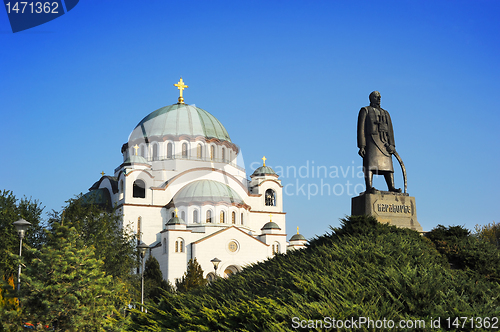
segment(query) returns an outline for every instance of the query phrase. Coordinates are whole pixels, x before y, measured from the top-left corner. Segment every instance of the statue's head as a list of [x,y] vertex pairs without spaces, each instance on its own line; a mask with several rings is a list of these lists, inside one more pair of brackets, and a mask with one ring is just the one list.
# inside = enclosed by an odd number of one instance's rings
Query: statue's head
[[380,93],[378,91],[374,91],[369,95],[370,105],[370,106],[375,107],[380,107],[381,97]]

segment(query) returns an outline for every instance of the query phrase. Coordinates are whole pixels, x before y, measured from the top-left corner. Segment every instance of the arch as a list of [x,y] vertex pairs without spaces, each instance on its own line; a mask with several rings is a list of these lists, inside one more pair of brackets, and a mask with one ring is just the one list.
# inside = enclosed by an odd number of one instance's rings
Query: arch
[[220,211],[220,223],[225,223],[225,213],[224,211]]
[[158,156],[158,145],[156,142],[154,145],[153,143],[152,153],[152,157],[154,161],[158,160],[159,159]]
[[224,275],[223,273],[224,278],[229,278],[235,274],[239,272],[239,268],[233,265],[229,265],[224,271]]
[[193,212],[193,223],[198,223],[198,210],[195,209]]
[[140,155],[144,158],[146,158],[146,149],[144,145],[141,145],[140,150]]
[[202,146],[200,142],[198,145],[197,143],[197,157],[198,159],[202,159]]
[[279,254],[280,252],[280,246],[279,241],[278,243],[277,241],[272,244],[272,251],[273,255],[275,254]]
[[170,141],[167,145],[167,158],[170,159],[172,158],[173,154],[173,145]]
[[243,225],[244,223],[244,215],[242,212],[241,215],[240,224]]
[[214,272],[211,272],[207,274],[206,279],[209,281],[207,282],[211,282],[215,281],[215,277],[216,279]]
[[146,186],[144,181],[139,179],[138,179],[134,181],[133,186],[133,197],[136,198],[145,198],[146,196]]
[[265,193],[265,205],[268,206],[276,206],[276,192],[272,189],[267,189]]
[[184,240],[181,238],[177,238],[175,244],[175,252],[182,253],[184,252]]
[[212,223],[212,212],[211,210],[207,210],[206,213],[206,223]]
[[183,142],[185,143],[182,143],[182,158],[188,158],[188,147],[187,143]]
[[236,213],[234,210],[231,214],[231,218],[232,224],[236,224]]
[[222,161],[225,162],[226,158],[226,150],[223,146],[222,148]]

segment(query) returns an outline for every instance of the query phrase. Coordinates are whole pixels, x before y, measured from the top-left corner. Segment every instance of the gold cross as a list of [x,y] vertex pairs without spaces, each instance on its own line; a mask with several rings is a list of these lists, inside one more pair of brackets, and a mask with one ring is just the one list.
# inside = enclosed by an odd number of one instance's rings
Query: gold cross
[[267,159],[264,155],[263,158],[261,158],[263,161],[263,166],[267,166],[265,164],[265,162]]
[[137,144],[133,147],[135,150],[135,155],[137,155],[137,151],[139,148]]
[[176,84],[173,85],[179,88],[178,89],[180,90],[180,97],[178,99],[178,103],[183,104],[184,104],[183,91],[186,88],[188,88],[188,86],[184,84],[182,77],[181,77],[179,82]]
[[297,234],[299,234],[299,227],[297,225]]
[[178,209],[176,208],[174,209],[175,213],[175,217],[178,217],[177,213],[178,211]]
[[102,170],[101,175],[104,176],[105,174],[104,170],[103,172]]
[[270,221],[272,221],[272,214],[268,215],[270,216]]

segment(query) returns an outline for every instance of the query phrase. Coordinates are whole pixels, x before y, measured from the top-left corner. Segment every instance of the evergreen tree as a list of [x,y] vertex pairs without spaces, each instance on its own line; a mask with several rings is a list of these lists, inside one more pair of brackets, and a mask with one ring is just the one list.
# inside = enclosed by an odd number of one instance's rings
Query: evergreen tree
[[31,225],[27,232],[23,242],[31,247],[40,248],[45,242],[44,224],[41,215],[44,208],[38,201],[26,198],[20,200],[16,198],[12,191],[2,190],[0,193],[0,276],[2,276],[7,280],[13,275],[17,274],[17,259],[13,258],[9,253],[13,253],[17,254],[19,251],[19,239],[18,234],[13,223],[22,218],[31,223]]
[[492,223],[485,225],[477,225],[475,226],[476,236],[481,239],[485,241],[489,242],[494,245],[499,249],[500,249],[500,223],[496,223],[493,221]]
[[207,280],[203,278],[203,271],[201,267],[195,258],[189,260],[188,264],[187,269],[180,281],[176,281],[176,288],[178,292],[184,292],[204,286],[207,284]]
[[123,289],[123,284],[114,283],[111,275],[106,275],[103,268],[104,263],[96,257],[94,247],[85,245],[75,228],[71,228],[52,223],[52,232],[49,236],[49,245],[40,250],[34,249],[29,249],[35,258],[26,264],[21,291],[22,316],[24,322],[39,323],[48,325],[56,331],[104,331],[104,327],[110,327],[113,321],[119,314],[115,307],[116,297]]
[[163,276],[158,261],[154,257],[150,255],[145,263],[144,275],[145,291],[145,296],[147,301],[149,299],[156,303],[158,303],[161,297],[164,292],[173,292],[172,285],[171,287],[170,283],[163,279]]

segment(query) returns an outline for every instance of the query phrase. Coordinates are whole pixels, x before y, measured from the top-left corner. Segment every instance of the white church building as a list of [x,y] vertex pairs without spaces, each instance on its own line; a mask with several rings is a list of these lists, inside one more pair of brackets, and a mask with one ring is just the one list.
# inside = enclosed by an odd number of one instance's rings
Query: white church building
[[127,142],[122,147],[123,161],[115,170],[113,176],[103,175],[89,190],[85,196],[95,202],[108,206],[116,206],[123,219],[123,226],[132,228],[138,239],[149,245],[151,254],[158,260],[164,278],[173,283],[185,273],[190,258],[196,258],[208,280],[214,277],[213,259],[221,260],[216,272],[220,276],[227,277],[249,264],[264,260],[278,253],[284,253],[288,250],[305,247],[306,239],[297,232],[287,242],[285,213],[283,209],[282,185],[278,175],[264,163],[247,178],[246,170],[238,163],[239,147],[232,142],[228,133],[220,121],[206,110],[184,103],[183,90],[187,87],[181,79],[175,86],[181,91],[178,103],[160,108],[143,118],[132,132]]

